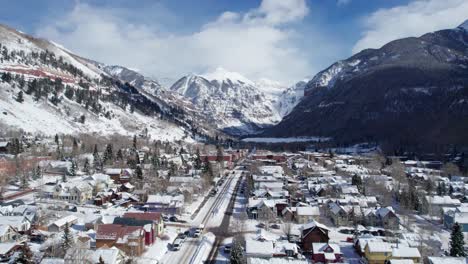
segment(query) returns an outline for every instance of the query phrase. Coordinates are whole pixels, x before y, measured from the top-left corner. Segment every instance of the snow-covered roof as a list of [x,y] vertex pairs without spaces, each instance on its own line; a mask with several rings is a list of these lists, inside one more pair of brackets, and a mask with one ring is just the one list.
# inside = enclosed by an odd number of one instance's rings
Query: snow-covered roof
[[318,227],[325,230],[329,230],[330,229],[326,226],[316,221],[312,221],[309,223],[305,224],[302,226],[302,230],[306,230],[311,228]]
[[315,216],[320,215],[320,212],[319,207],[315,206],[312,206],[308,207],[297,207],[296,212],[297,215],[302,216]]
[[0,243],[0,255],[4,255],[6,254],[17,245],[16,242],[3,242],[5,243]]
[[0,224],[0,236],[4,236],[11,227],[8,225]]
[[25,217],[23,216],[1,216],[0,219],[0,225],[9,225],[16,229],[21,229],[20,227],[22,226],[25,221],[27,221]]
[[391,259],[389,263],[392,264],[414,264],[414,261],[411,259]]
[[385,242],[373,241],[368,241],[367,243],[367,247],[369,251],[369,252],[373,253],[374,252],[392,252],[392,248],[390,243]]
[[262,258],[248,258],[248,263],[251,264],[306,264],[310,263],[306,260],[295,259],[277,258],[264,259]]
[[69,224],[77,221],[79,219],[74,215],[69,215],[67,216],[57,220],[50,225],[55,225],[59,227],[61,227],[67,224]]
[[438,205],[457,205],[461,204],[460,200],[458,199],[454,199],[449,196],[426,196],[426,200],[431,204]]
[[468,263],[468,259],[463,257],[449,257],[445,256],[443,257],[428,257],[429,263],[432,264],[466,264]]
[[[341,254],[341,249],[339,245],[334,243],[312,243],[312,249],[314,253],[314,254],[327,253]],[[332,248],[332,252],[328,252],[324,251],[328,248]]]
[[263,242],[250,239],[246,240],[246,249],[245,249],[247,256],[265,257],[269,257],[273,256],[274,250],[273,242],[271,241],[263,241]]
[[407,247],[403,247],[399,246],[392,249],[392,255],[393,257],[406,258],[419,258],[422,256],[417,248]]

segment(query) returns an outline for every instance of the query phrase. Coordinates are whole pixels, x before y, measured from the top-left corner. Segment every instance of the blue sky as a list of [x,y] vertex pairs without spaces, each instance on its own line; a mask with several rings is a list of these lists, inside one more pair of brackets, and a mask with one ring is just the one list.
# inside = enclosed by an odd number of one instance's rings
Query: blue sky
[[309,78],[337,60],[346,58],[364,48],[377,48],[389,41],[402,37],[415,36],[439,29],[455,27],[468,18],[468,1],[464,0],[251,0],[141,0],[137,1],[121,0],[94,1],[31,0],[1,1],[0,22],[34,35],[50,39],[83,56],[109,64],[118,64],[137,69],[151,77],[175,79],[187,73],[203,73],[220,66],[232,71],[236,71],[251,79],[268,78],[289,85],[304,78]]

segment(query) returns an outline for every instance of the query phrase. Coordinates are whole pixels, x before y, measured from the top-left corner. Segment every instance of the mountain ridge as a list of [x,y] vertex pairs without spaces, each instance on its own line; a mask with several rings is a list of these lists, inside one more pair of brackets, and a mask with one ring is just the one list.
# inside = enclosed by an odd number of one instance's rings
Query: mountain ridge
[[263,136],[314,136],[331,137],[340,142],[354,142],[375,141],[388,143],[394,147],[403,143],[416,145],[427,144],[459,144],[468,145],[467,139],[462,136],[468,131],[468,87],[468,30],[455,28],[425,34],[420,37],[413,37],[396,40],[388,43],[379,49],[366,49],[344,60],[338,61],[316,75],[306,85],[304,99],[279,124],[264,132]]

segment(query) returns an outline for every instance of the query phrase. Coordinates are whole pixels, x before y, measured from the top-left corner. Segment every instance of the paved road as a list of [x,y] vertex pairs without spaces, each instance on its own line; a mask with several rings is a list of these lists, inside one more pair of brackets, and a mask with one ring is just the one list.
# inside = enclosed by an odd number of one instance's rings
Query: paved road
[[[206,227],[204,232],[209,229],[217,228],[221,225],[230,200],[233,194],[235,185],[240,178],[242,171],[235,170],[227,172],[229,173],[225,181],[216,195],[208,200],[204,207],[198,214],[196,218],[191,223],[192,226],[198,226],[203,223]],[[203,235],[198,238],[187,238],[181,247],[179,251],[170,251],[165,255],[161,261],[163,263],[178,263],[183,264],[190,263],[194,263],[197,254],[200,254],[200,246]]]

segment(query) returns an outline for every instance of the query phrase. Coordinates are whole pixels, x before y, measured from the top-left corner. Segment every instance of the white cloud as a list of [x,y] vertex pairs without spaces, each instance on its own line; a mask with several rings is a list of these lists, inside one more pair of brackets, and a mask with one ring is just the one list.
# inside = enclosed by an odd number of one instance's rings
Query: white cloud
[[340,6],[344,6],[350,3],[352,1],[350,0],[337,0],[337,5]]
[[[132,22],[125,10],[105,9],[78,2],[72,11],[66,14],[60,20],[50,21],[37,30],[38,35],[55,41],[83,56],[110,64],[118,64],[139,69],[144,73],[158,77],[177,78],[188,72],[201,72],[221,66],[231,71],[237,71],[254,80],[263,76],[289,84],[311,74],[312,67],[303,52],[295,45],[299,37],[294,30],[294,22],[299,22],[310,12],[304,0],[263,0],[259,7],[243,13],[225,12],[214,21],[205,24],[196,32],[182,34],[174,33],[162,33],[161,29],[153,24]],[[159,26],[164,21],[157,21],[159,16],[154,16],[154,24]]]
[[357,42],[353,48],[353,52],[358,52],[366,48],[378,48],[390,41],[401,38],[420,35],[438,30],[456,27],[468,18],[468,0],[412,0],[409,4],[386,9],[380,9],[364,19],[364,23],[366,30],[363,34],[362,38]]

